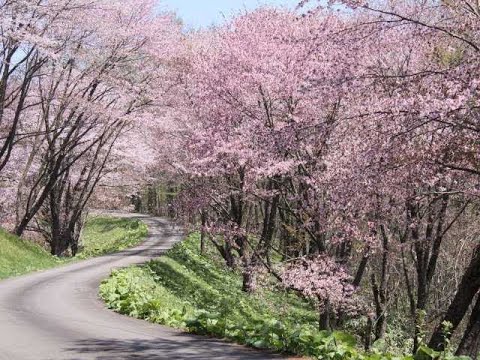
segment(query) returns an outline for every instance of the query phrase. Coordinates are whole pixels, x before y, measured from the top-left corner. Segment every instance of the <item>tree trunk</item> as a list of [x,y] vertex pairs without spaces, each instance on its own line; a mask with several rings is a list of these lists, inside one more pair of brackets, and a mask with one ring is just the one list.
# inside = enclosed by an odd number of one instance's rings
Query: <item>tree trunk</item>
[[205,210],[202,210],[201,213],[201,227],[200,246],[200,251],[201,255],[204,255],[205,251],[205,239],[206,235],[205,228],[207,220],[207,215]]
[[232,250],[232,246],[230,244],[226,243],[224,249],[224,258],[226,262],[226,265],[231,269],[235,269],[236,265],[235,257]]
[[325,330],[329,331],[332,330],[330,321],[331,315],[330,303],[328,299],[323,301],[324,302],[324,306],[323,310],[320,315],[319,320],[319,329],[320,331]]
[[242,287],[242,291],[249,293],[253,293],[255,290],[255,283],[256,285],[254,270],[253,272],[251,268],[248,267],[242,270],[242,281],[243,279]]
[[260,249],[261,256],[265,258],[269,266],[271,265],[270,258],[270,253],[272,245],[274,235],[275,231],[276,219],[279,201],[279,196],[275,195],[270,202],[266,202],[265,207],[265,212],[264,216],[262,232],[260,241],[261,245],[261,251]]
[[370,316],[369,316],[368,315],[367,324],[365,329],[364,342],[364,347],[365,351],[369,351],[371,349],[372,343],[373,320]]
[[472,312],[469,322],[457,351],[456,356],[464,355],[469,356],[473,359],[477,359],[480,353],[480,295],[477,298],[476,304]]
[[443,351],[445,347],[444,334],[442,322],[446,321],[452,323],[452,334],[463,319],[480,287],[480,243],[475,248],[473,257],[463,276],[460,284],[455,296],[450,305],[444,317],[435,330],[430,340],[429,347],[438,351]]
[[[376,311],[375,320],[375,324],[374,328],[375,336],[375,340],[383,338],[385,334],[386,330],[387,323],[386,318],[386,296],[383,288],[378,286],[375,274],[371,274],[371,281],[372,289],[375,305],[375,313]],[[382,278],[382,282],[384,281]]]

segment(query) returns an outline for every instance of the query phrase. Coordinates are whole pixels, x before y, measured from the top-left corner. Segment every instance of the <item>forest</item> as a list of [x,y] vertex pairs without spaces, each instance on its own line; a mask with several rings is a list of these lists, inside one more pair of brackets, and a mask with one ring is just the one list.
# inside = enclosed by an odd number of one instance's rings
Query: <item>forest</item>
[[447,358],[446,353],[477,359],[480,349],[480,2],[473,0],[359,0],[301,1],[295,10],[265,6],[252,11],[243,11],[221,25],[187,31],[176,14],[160,10],[156,0],[0,0],[0,226],[13,234],[40,243],[58,257],[74,257],[81,247],[81,234],[90,209],[132,206],[137,210],[173,217],[192,233],[198,233],[202,254],[209,246],[222,260],[223,269],[241,275],[241,291],[246,297],[264,287],[281,288],[304,299],[315,307],[319,331],[345,330],[357,337],[366,352],[382,343],[385,351],[425,355],[419,359]]

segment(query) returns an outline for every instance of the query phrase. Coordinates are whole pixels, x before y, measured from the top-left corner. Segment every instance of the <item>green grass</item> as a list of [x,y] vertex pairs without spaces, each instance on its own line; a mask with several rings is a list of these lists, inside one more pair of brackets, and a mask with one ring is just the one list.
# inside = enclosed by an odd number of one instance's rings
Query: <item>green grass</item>
[[146,236],[148,232],[147,226],[141,221],[134,219],[128,219],[101,216],[97,217],[93,217],[88,220],[82,235],[82,249],[77,257],[82,259],[120,251],[134,246],[140,243]]
[[109,308],[123,314],[196,333],[214,336],[258,348],[266,348],[282,352],[304,355],[318,359],[343,360],[463,360],[467,358],[455,357],[451,352],[438,353],[422,346],[417,355],[396,355],[385,352],[381,343],[375,344],[372,350],[367,353],[362,350],[355,337],[343,332],[317,331],[317,313],[313,306],[296,295],[282,289],[267,279],[253,296],[241,291],[241,277],[238,273],[227,270],[212,248],[204,256],[199,253],[199,234],[192,234],[184,241],[176,245],[163,256],[146,264],[113,271],[110,277],[104,280],[100,288],[100,295]]
[[[169,306],[172,310],[179,310],[189,314],[199,311],[220,312],[228,306],[230,316],[237,317],[252,321],[270,316],[294,323],[302,323],[317,327],[317,314],[311,305],[291,293],[272,288],[257,292],[253,296],[241,291],[242,283],[240,275],[225,269],[220,260],[215,258],[215,254],[211,252],[203,256],[198,253],[198,236],[194,233],[185,241],[176,245],[163,256],[144,265],[131,267],[114,272],[110,281],[106,281],[102,286],[102,293],[106,295],[110,286],[115,285],[115,281],[121,279],[120,274],[129,274],[130,279],[125,284],[133,289],[137,286],[153,291],[153,296],[144,293],[147,299],[164,303],[162,310]],[[116,303],[121,309],[130,301],[122,301],[114,293],[113,298],[120,300]],[[134,296],[135,291],[126,293],[127,296]]]
[[28,241],[23,240],[0,229],[0,279],[19,275],[38,270],[50,268],[64,263],[64,261],[52,256],[45,250],[39,246]]
[[78,259],[84,259],[117,251],[134,246],[141,242],[147,234],[148,230],[145,224],[138,220],[122,219],[110,217],[92,217],[87,221],[82,238],[83,248],[77,257],[73,258],[60,258],[53,256],[46,250],[40,246],[29,241],[23,240],[0,229],[0,279],[16,276],[35,271],[51,268]]
[[[115,271],[101,285],[100,294],[110,308],[118,312],[139,318],[201,334],[212,335],[256,347],[308,354],[311,338],[317,334],[317,314],[312,305],[295,295],[276,287],[267,280],[262,289],[252,295],[241,292],[242,282],[241,277],[238,273],[226,270],[221,261],[212,250],[204,256],[199,254],[199,240],[197,234],[192,234],[183,242],[176,245],[163,256],[142,266],[135,266]],[[296,341],[303,336],[303,343]],[[337,338],[342,336],[336,333]]]

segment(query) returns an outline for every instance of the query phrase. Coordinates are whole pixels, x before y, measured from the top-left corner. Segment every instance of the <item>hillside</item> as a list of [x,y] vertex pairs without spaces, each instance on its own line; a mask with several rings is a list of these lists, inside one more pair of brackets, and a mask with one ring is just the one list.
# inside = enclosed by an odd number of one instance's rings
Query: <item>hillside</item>
[[118,251],[137,245],[144,239],[147,234],[148,230],[145,224],[138,220],[134,219],[119,219],[111,217],[100,216],[90,218],[87,222],[82,236],[83,247],[77,257],[61,259],[53,256],[47,251],[40,246],[28,241],[19,238],[11,234],[0,228],[0,279],[25,274],[34,271],[46,269],[78,259],[84,259]]
[[0,228],[0,279],[23,274],[37,270],[51,268],[64,262],[63,260],[53,257],[44,249],[39,246],[28,241],[23,240],[11,234]]

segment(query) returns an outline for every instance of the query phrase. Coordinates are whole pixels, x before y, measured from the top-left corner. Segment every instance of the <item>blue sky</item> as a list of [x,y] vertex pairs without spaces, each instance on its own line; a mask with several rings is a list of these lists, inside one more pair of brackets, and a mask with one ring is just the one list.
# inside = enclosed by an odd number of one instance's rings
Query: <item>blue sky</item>
[[164,0],[159,3],[164,4],[163,8],[169,10],[174,10],[184,21],[187,26],[196,28],[209,26],[209,25],[221,23],[224,17],[229,17],[240,10],[249,9],[253,9],[263,4],[279,6],[286,6],[290,8],[294,8],[298,4],[299,0]]

